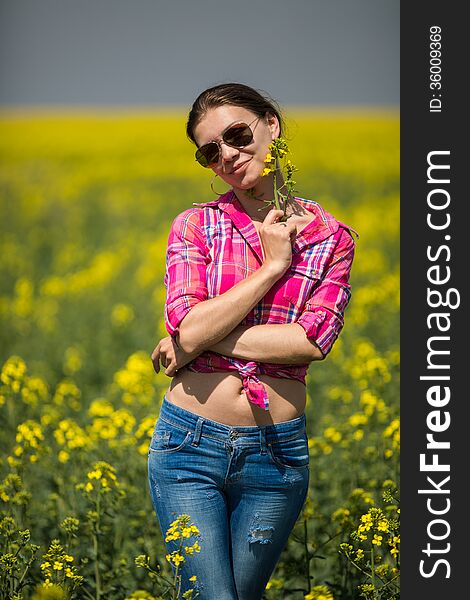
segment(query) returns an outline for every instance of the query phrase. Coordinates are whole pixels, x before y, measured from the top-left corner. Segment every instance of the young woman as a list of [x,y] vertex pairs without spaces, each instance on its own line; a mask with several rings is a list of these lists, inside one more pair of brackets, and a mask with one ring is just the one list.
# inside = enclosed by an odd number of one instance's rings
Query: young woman
[[[230,186],[230,190],[213,201],[197,204],[178,215],[172,223],[167,250],[165,322],[170,335],[160,340],[151,357],[157,373],[161,364],[172,381],[164,397],[149,449],[149,479],[151,495],[163,535],[179,514],[188,514],[200,531],[200,552],[191,555],[180,565],[184,591],[195,587],[201,600],[259,600],[303,506],[309,483],[309,456],[304,413],[306,398],[305,378],[309,363],[326,357],[343,326],[343,314],[350,297],[349,275],[355,246],[349,230],[312,201],[290,196],[287,207],[287,220],[282,220],[283,213],[265,202],[273,199],[273,175],[262,176],[269,144],[282,135],[283,120],[275,103],[250,87],[240,84],[223,84],[203,91],[193,104],[187,122],[187,135],[197,145],[196,160]],[[177,549],[180,539],[167,544],[169,552]]]

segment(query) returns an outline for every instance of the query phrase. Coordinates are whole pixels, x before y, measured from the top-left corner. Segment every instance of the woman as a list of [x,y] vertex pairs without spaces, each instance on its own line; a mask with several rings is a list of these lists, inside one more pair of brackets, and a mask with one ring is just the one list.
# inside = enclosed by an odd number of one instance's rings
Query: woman
[[[305,376],[310,362],[324,359],[343,326],[343,314],[350,297],[349,274],[355,246],[348,228],[311,201],[289,196],[286,214],[266,203],[273,199],[273,175],[262,176],[269,144],[282,135],[282,117],[275,103],[247,85],[225,83],[202,92],[193,104],[187,121],[187,135],[197,145],[196,159],[231,187],[215,201],[198,204],[178,215],[172,223],[167,252],[165,321],[169,335],[160,341],[151,355],[156,373],[161,363],[172,380],[164,398],[149,450],[149,480],[152,499],[163,535],[179,514],[188,514],[200,531],[200,552],[189,556],[181,567],[183,589],[196,588],[202,600],[259,600],[306,499],[309,480],[309,456],[304,413],[306,399]],[[170,553],[177,548],[180,540],[167,542]]]

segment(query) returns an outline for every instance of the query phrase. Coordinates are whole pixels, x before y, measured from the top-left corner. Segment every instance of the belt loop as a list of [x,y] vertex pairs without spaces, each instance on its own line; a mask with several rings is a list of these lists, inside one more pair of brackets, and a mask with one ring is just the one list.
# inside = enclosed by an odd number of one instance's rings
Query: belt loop
[[202,426],[205,420],[201,417],[199,417],[197,421],[195,430],[194,434],[194,438],[192,444],[194,446],[198,446],[200,441]]
[[264,426],[260,427],[260,454],[264,456],[267,452],[266,445],[266,430]]

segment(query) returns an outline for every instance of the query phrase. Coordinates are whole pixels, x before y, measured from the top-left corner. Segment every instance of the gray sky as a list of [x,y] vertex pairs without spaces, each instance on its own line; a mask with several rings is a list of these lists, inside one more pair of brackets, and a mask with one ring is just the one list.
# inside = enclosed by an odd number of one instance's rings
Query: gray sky
[[0,0],[0,105],[189,105],[200,91],[221,81],[239,81],[267,91],[283,105],[399,105],[399,0],[17,0]]

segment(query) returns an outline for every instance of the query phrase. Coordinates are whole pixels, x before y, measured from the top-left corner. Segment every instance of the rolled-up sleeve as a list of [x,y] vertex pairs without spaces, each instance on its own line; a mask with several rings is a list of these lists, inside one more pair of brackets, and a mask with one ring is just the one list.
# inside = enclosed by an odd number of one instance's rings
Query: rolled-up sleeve
[[324,356],[328,354],[339,335],[344,325],[344,312],[349,302],[351,295],[351,288],[349,281],[351,268],[354,255],[355,243],[350,232],[342,226],[338,231],[338,239],[333,256],[325,273],[307,301],[304,310],[297,321],[304,329],[308,338],[318,346]]
[[195,304],[208,298],[208,292],[206,282],[206,268],[208,260],[208,250],[205,244],[203,234],[199,226],[197,213],[189,212],[178,215],[172,224],[168,240],[166,259],[166,268],[164,282],[166,289],[166,300],[164,310],[164,317],[166,329],[171,336],[175,336],[183,319]]

